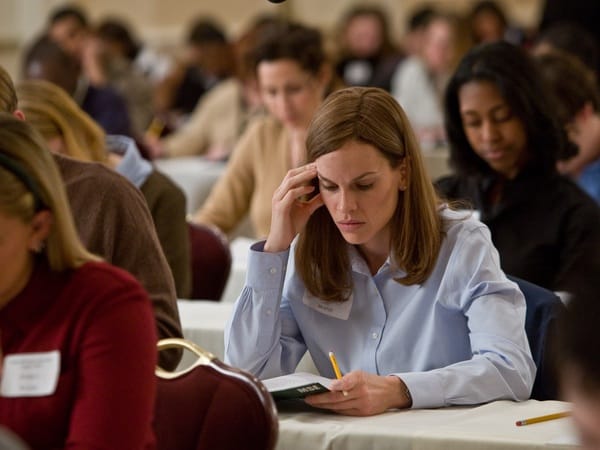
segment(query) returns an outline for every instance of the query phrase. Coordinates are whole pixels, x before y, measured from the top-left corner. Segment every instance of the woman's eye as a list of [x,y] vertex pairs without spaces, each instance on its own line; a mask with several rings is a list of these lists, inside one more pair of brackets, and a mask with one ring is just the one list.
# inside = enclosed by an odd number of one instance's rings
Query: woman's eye
[[373,187],[373,183],[368,183],[370,184],[358,184],[357,187],[360,190],[368,190]]
[[496,114],[495,117],[496,122],[504,122],[509,120],[512,118],[512,114],[511,112],[507,110],[508,111],[503,111]]
[[334,191],[338,188],[337,187],[336,185],[329,185],[321,184],[321,188],[327,191]]

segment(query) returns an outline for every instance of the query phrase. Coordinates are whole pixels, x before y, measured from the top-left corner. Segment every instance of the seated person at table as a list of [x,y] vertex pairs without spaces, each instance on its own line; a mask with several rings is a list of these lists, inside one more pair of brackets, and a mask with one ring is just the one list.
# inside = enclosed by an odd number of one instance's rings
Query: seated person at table
[[79,62],[48,37],[41,37],[26,52],[23,65],[23,74],[25,79],[44,79],[60,86],[109,134],[132,135],[131,123],[125,100],[113,89],[103,86],[93,86],[83,74]]
[[600,209],[575,183],[557,173],[556,160],[567,141],[566,134],[559,124],[540,75],[532,59],[521,49],[505,42],[497,42],[476,47],[464,57],[449,83],[445,96],[446,128],[450,146],[450,158],[456,174],[438,181],[437,186],[442,196],[454,200],[463,200],[480,212],[480,218],[489,227],[494,245],[498,249],[502,269],[507,273],[555,291],[572,291],[577,285],[578,272],[600,247]]
[[292,373],[307,349],[321,375],[334,378],[327,352],[334,351],[344,376],[330,385],[332,392],[307,397],[308,404],[350,415],[372,415],[394,408],[419,408],[477,404],[499,399],[524,400],[530,395],[536,370],[524,329],[526,307],[522,293],[502,272],[486,226],[464,213],[452,211],[439,201],[425,171],[417,142],[405,113],[390,95],[379,88],[353,88],[341,90],[330,95],[315,115],[307,134],[307,165],[290,170],[273,196],[273,219],[267,241],[253,245],[249,256],[247,281],[226,328],[226,361],[266,378]]
[[51,150],[79,160],[103,163],[115,170],[140,189],[148,205],[163,250],[174,278],[178,298],[189,298],[191,283],[188,226],[186,220],[186,201],[184,193],[176,184],[141,157],[134,140],[126,136],[112,135],[106,136],[102,129],[59,87],[43,80],[28,80],[17,83],[18,108],[24,113],[27,120],[46,140]]
[[262,104],[252,58],[252,52],[260,35],[276,20],[266,17],[257,21],[234,42],[234,50],[236,68],[234,76],[220,82],[199,100],[188,120],[174,132],[159,140],[150,133],[146,136],[154,157],[182,157],[200,155],[209,160],[227,160],[240,137],[254,117],[263,113]]
[[0,316],[2,368],[2,395],[0,399],[0,422],[24,439],[31,448],[131,449],[154,448],[152,425],[156,385],[154,371],[156,363],[156,332],[148,295],[129,273],[103,262],[84,248],[78,237],[59,172],[41,137],[28,124],[6,113],[0,113],[0,242]]
[[[182,337],[173,279],[166,259],[159,243],[147,205],[141,193],[120,175],[100,164],[83,162],[56,154],[54,160],[58,167],[64,184],[79,237],[88,250],[100,256],[106,261],[128,271],[140,282],[149,294],[154,311],[158,336],[160,339],[172,337]],[[13,83],[7,72],[0,65],[0,111],[9,113],[20,119],[24,119],[23,112],[17,109],[17,98]],[[162,351],[159,356],[161,367],[175,369],[179,360],[180,352]]]
[[600,448],[600,354],[597,350],[600,346],[600,334],[598,327],[600,320],[600,284],[598,276],[600,271],[596,271],[596,277],[586,280],[570,302],[560,324],[558,344],[560,352],[562,377],[561,381],[562,389],[565,400],[573,402],[573,420],[579,432],[581,443],[585,448],[594,449]]
[[570,141],[577,146],[577,154],[558,163],[558,170],[562,173],[575,179],[581,188],[585,191],[600,205],[600,93],[594,73],[575,57],[566,53],[555,50],[536,57],[536,61],[541,70],[542,75],[547,83],[555,101],[556,111],[562,126],[566,128]]
[[264,237],[268,234],[271,217],[271,197],[288,170],[301,164],[305,157],[305,146],[306,130],[315,110],[323,100],[331,78],[320,34],[317,30],[296,24],[283,23],[268,28],[260,39],[254,52],[254,68],[264,104],[270,115],[259,119],[249,125],[235,147],[226,169],[217,182],[202,207],[195,215],[194,221],[215,226],[230,235],[248,214],[256,237]]

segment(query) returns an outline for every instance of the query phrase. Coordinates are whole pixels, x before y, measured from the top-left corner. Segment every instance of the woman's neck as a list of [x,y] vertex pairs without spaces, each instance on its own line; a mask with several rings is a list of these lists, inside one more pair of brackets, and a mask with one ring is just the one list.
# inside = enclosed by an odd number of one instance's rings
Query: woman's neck
[[364,244],[356,245],[357,249],[368,265],[371,275],[375,275],[387,260],[390,253],[390,239],[389,230],[379,237],[373,239],[369,242]]
[[307,132],[306,129],[295,128],[297,129],[290,130],[290,139],[289,143],[290,153],[290,165],[294,168],[299,166],[305,163],[306,159],[306,148],[305,144]]
[[9,286],[7,290],[0,295],[0,310],[2,309],[25,288],[30,279],[34,264],[34,257],[30,255],[27,259],[25,264],[21,271],[19,271],[13,284]]

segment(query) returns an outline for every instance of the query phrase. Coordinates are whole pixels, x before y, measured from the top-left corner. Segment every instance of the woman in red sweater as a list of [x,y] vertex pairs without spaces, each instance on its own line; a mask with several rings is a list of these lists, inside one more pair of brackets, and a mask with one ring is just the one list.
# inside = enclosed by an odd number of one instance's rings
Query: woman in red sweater
[[126,272],[102,262],[83,247],[77,236],[60,176],[41,138],[26,123],[8,115],[0,114],[0,344],[2,352],[2,369],[0,385],[0,423],[20,435],[33,449],[149,449],[155,446],[151,423],[155,396],[156,335],[153,316],[148,296],[136,280]]

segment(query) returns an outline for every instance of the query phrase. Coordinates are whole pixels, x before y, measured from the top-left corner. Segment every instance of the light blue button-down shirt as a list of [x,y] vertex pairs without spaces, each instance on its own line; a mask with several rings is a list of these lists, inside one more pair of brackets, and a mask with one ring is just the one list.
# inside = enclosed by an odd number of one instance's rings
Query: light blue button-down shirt
[[529,397],[536,372],[524,328],[526,308],[524,298],[517,286],[506,278],[500,267],[498,254],[491,242],[489,231],[485,225],[460,213],[444,210],[442,214],[446,223],[446,232],[435,267],[426,282],[421,285],[405,286],[393,280],[404,273],[391,267],[389,259],[373,277],[365,262],[353,246],[348,246],[352,269],[353,291],[350,299],[342,303],[323,302],[309,294],[295,271],[292,245],[290,252],[272,253],[260,252],[261,244],[255,244],[250,251],[246,285],[237,301],[225,332],[225,361],[265,378],[292,373],[307,349],[321,375],[334,378],[334,373],[328,358],[328,351],[334,351],[342,373],[358,369],[381,375],[395,374],[403,380],[411,392],[414,408],[477,404],[499,399],[523,400]]

